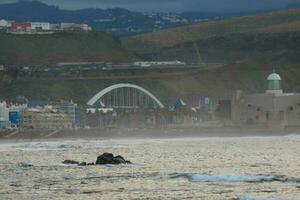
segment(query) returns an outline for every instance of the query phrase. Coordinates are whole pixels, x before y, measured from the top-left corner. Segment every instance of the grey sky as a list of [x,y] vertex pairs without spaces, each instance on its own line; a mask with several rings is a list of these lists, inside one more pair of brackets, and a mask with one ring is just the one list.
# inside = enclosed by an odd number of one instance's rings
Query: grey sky
[[[274,9],[283,8],[287,5],[291,3],[300,3],[300,0],[39,0],[48,4],[61,6],[61,8],[70,9],[93,8],[104,8],[119,7],[126,8],[131,10],[146,11],[238,11],[251,11],[259,9]],[[0,0],[1,3],[14,2],[17,0]]]

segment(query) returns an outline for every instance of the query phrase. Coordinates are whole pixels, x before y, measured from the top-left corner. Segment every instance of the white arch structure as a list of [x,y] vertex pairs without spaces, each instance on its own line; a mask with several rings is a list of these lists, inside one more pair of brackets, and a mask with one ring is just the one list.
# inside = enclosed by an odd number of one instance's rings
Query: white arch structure
[[91,106],[95,104],[98,100],[106,94],[112,91],[113,90],[120,88],[133,88],[138,90],[146,94],[147,95],[158,104],[160,108],[164,108],[164,106],[152,93],[145,89],[139,86],[132,84],[126,83],[122,83],[120,84],[116,84],[108,87],[104,89],[98,93],[93,97],[89,100],[87,104]]

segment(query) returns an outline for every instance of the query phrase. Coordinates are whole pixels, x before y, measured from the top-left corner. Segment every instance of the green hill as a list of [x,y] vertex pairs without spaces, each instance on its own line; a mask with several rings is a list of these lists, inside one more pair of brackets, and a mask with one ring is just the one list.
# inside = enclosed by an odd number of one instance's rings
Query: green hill
[[122,61],[134,58],[142,59],[181,60],[189,62],[218,62],[225,63],[224,67],[207,69],[190,74],[158,79],[149,78],[124,80],[123,78],[117,79],[118,75],[124,76],[123,72],[114,72],[116,77],[112,80],[93,80],[86,77],[84,72],[78,75],[81,79],[73,80],[62,80],[56,81],[35,79],[36,73],[22,79],[14,74],[4,74],[0,83],[0,92],[3,98],[13,98],[20,95],[34,100],[48,100],[71,99],[83,105],[96,93],[107,86],[115,83],[128,82],[140,85],[150,91],[166,104],[170,103],[170,99],[179,97],[188,103],[197,101],[200,96],[228,97],[236,89],[241,89],[247,92],[263,92],[266,88],[266,77],[274,69],[282,76],[284,92],[300,92],[300,10],[292,10],[283,12],[277,12],[204,23],[186,27],[167,30],[149,34],[122,39],[123,47],[115,37],[102,33],[69,33],[44,36],[17,36],[1,34],[0,49],[0,61],[7,63],[37,63],[65,61],[79,61],[96,59]]
[[208,22],[189,26],[166,30],[148,34],[128,38],[123,41],[126,48],[141,58],[146,59],[152,58],[161,60],[172,59],[177,59],[189,62],[231,62],[245,60],[261,59],[271,63],[295,63],[300,62],[300,9],[292,9],[294,10],[283,11],[249,16],[232,18],[224,20]]
[[131,60],[132,58],[121,46],[119,39],[109,34],[101,32],[62,32],[49,35],[15,35],[4,32],[0,32],[0,64],[9,65],[19,65],[34,64],[48,64],[60,62],[72,62],[95,61],[120,62],[125,62]]
[[[210,70],[199,71],[193,74],[156,79],[149,78],[133,80],[116,79],[112,80],[91,80],[83,78],[79,80],[42,80],[31,78],[27,80],[15,79],[3,81],[0,82],[0,89],[1,99],[12,99],[18,96],[24,96],[31,100],[58,100],[62,99],[67,100],[71,100],[82,105],[86,105],[87,101],[102,89],[113,84],[122,83],[132,83],[144,87],[150,91],[162,101],[166,105],[171,104],[176,99],[180,97],[187,103],[198,101],[200,96],[223,97],[229,97],[235,89],[241,89],[247,92],[264,92],[267,86],[266,78],[272,71],[272,66],[263,68],[257,66],[253,63],[250,64],[231,67],[227,67]],[[288,67],[280,67],[275,70],[282,76],[283,82],[283,88],[285,92],[300,92],[300,67],[297,65],[291,65]]]

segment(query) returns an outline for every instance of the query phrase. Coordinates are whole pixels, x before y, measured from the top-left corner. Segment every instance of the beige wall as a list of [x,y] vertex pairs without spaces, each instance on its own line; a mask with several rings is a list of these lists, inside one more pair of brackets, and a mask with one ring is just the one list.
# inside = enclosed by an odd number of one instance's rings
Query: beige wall
[[24,129],[28,128],[37,129],[56,130],[63,129],[71,129],[72,127],[72,122],[71,120],[67,115],[63,113],[44,112],[40,112],[24,110],[21,113],[21,115],[20,128],[24,128]]
[[244,124],[251,123],[251,122],[256,125],[267,126],[271,128],[283,128],[287,126],[300,126],[300,94],[278,94],[274,95],[270,94],[255,94],[247,95],[241,92],[242,91],[237,91],[233,97],[232,106],[232,118],[235,123],[240,125]]

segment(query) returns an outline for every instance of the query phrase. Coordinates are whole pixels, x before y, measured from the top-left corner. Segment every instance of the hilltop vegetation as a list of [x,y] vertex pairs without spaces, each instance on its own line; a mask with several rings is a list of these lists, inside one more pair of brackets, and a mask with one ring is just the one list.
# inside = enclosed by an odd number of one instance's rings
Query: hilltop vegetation
[[299,62],[300,58],[299,54],[300,50],[300,9],[293,9],[286,11],[274,12],[263,14],[241,17],[236,17],[220,21],[215,21],[209,22],[151,33],[128,38],[123,41],[125,46],[135,54],[146,59],[150,57],[158,59],[165,59],[176,58],[188,62],[223,62],[227,63],[244,60],[262,59],[272,63],[282,63],[282,64]]
[[0,32],[0,64],[9,65],[43,64],[48,64],[60,62],[80,62],[89,61],[124,62],[130,61],[132,58],[122,47],[118,38],[106,33],[100,32],[61,32],[50,35],[18,35],[8,34],[5,32]]

